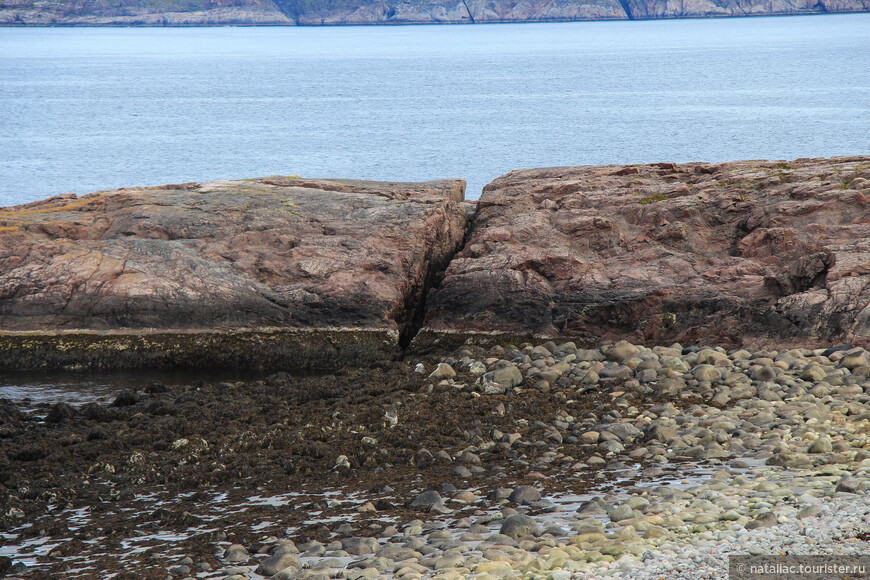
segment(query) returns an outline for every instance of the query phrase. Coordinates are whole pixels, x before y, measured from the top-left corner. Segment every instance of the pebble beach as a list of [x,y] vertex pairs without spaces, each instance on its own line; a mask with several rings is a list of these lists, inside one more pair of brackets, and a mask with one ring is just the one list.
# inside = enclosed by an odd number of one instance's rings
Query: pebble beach
[[[373,424],[337,426],[325,440],[335,446],[316,461],[323,473],[308,473],[235,504],[236,516],[213,498],[225,485],[216,480],[199,482],[197,507],[181,518],[144,522],[124,530],[130,541],[148,534],[147,549],[110,556],[115,569],[96,572],[86,556],[105,537],[110,510],[80,509],[87,501],[65,498],[30,500],[20,488],[3,496],[2,560],[7,577],[63,577],[274,578],[721,578],[727,574],[729,555],[847,555],[865,552],[870,530],[870,503],[866,495],[870,465],[870,354],[847,344],[833,349],[766,351],[674,346],[649,348],[624,342],[586,350],[568,342],[459,348],[449,356],[407,361],[388,372],[413,389],[395,391]],[[86,423],[100,405],[116,413],[112,421],[129,421],[174,393],[122,393],[113,401],[79,409],[60,403],[5,421],[0,440],[15,462],[22,459],[10,449],[20,421],[34,431]],[[122,450],[88,466],[84,478],[128,493],[130,505],[149,501],[149,489],[164,489],[121,462]],[[414,404],[437,411],[440,400],[468,401],[470,408],[442,421],[465,429],[437,445],[439,432],[414,431]],[[214,439],[190,437],[175,439],[163,453],[197,465],[232,452]],[[399,433],[421,435],[403,458],[385,442]],[[167,508],[190,492],[164,495],[153,491],[150,499]],[[45,515],[65,522],[63,533],[45,525]],[[278,375],[259,382],[292,384],[294,379]],[[358,439],[360,448],[347,448],[344,436]],[[340,375],[309,380],[348,380]]]

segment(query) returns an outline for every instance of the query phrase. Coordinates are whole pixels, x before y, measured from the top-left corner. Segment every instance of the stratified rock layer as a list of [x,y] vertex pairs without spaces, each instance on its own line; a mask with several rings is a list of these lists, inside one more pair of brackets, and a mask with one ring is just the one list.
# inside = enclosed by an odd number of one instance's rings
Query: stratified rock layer
[[793,162],[746,161],[716,164],[705,163],[553,168],[513,171],[485,188],[465,248],[453,259],[439,288],[430,294],[422,343],[448,330],[454,333],[496,331],[520,335],[560,335],[593,341],[627,338],[643,343],[710,343],[730,345],[870,343],[870,157],[845,157],[829,159],[799,159]]
[[[380,358],[398,348],[399,333],[412,322],[428,282],[461,245],[465,229],[464,182],[459,180],[411,184],[275,177],[259,179],[117,190],[78,197],[71,193],[27,205],[0,209],[0,367],[62,366],[66,361],[103,366],[171,365],[198,365],[204,355],[213,363],[250,361],[269,366],[281,366],[281,358],[296,366],[324,366],[340,360],[343,345],[353,344],[347,362]],[[335,333],[336,329],[357,333],[352,340]],[[324,362],[324,344],[330,350]]]

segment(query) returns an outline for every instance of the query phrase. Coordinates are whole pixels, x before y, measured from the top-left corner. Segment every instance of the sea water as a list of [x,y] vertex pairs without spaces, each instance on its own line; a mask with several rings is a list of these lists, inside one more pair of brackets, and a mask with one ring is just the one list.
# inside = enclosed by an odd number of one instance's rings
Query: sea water
[[778,159],[870,153],[870,14],[649,21],[386,27],[148,28],[0,28],[0,206],[23,203],[70,191],[80,194],[110,188],[282,174],[398,180],[465,177],[472,200],[486,183],[511,169],[539,166],[760,158]]

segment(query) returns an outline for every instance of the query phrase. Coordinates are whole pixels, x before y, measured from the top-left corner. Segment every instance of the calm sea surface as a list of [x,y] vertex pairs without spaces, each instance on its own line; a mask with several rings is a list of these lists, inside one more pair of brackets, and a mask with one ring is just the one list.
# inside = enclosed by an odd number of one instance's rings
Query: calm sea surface
[[116,187],[283,174],[401,180],[461,177],[469,181],[469,198],[477,198],[483,185],[511,169],[534,166],[817,156],[870,153],[870,14],[738,19],[453,26],[309,28],[71,29],[0,29],[0,205],[18,204],[69,191],[83,193]]

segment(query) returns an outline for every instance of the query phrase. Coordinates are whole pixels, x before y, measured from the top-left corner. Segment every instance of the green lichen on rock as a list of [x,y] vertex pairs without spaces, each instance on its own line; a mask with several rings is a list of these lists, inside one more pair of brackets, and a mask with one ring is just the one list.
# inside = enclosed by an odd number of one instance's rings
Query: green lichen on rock
[[638,203],[642,205],[647,205],[651,204],[655,202],[666,201],[669,199],[667,195],[661,193],[657,193],[652,195],[641,198]]

